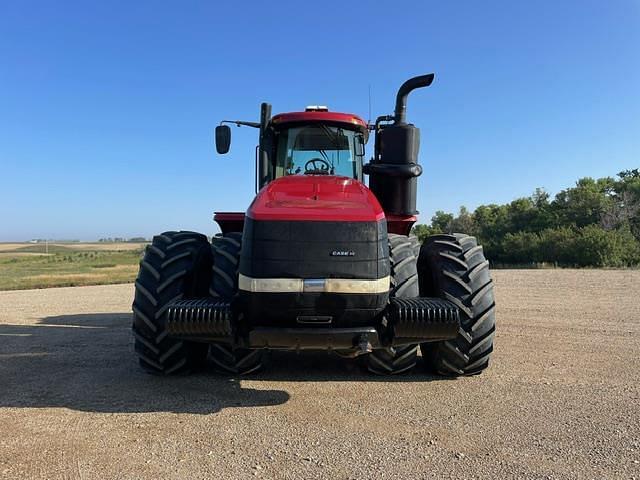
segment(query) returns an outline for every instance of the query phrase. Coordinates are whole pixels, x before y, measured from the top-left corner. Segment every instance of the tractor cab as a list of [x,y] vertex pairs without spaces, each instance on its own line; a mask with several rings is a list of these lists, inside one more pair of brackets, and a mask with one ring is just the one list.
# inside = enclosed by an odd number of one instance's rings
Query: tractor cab
[[325,107],[307,107],[306,112],[279,114],[272,118],[271,125],[271,133],[274,145],[270,157],[268,177],[273,179],[289,175],[331,175],[347,177],[362,181],[363,175],[362,169],[364,154],[364,147],[368,133],[365,122],[356,116],[329,112]]
[[[261,111],[261,122],[226,121],[222,123],[230,123],[255,127],[261,130],[256,162],[258,176],[257,183],[260,189],[271,181],[281,177],[292,175],[329,175],[346,177],[363,181],[363,168],[365,147],[368,137],[368,124],[359,117],[351,114],[331,112],[325,106],[308,106],[304,112],[283,113],[270,117],[271,106],[263,103]],[[226,125],[221,125],[216,128],[216,146],[218,153],[227,153],[230,143],[230,128]]]

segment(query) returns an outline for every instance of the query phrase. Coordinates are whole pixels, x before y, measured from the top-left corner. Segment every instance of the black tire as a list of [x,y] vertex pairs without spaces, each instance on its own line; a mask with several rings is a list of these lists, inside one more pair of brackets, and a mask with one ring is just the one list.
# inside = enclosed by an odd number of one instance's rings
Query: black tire
[[495,332],[495,305],[493,287],[489,269],[489,264],[475,238],[461,234],[437,235],[427,238],[421,249],[418,265],[421,296],[433,296],[447,299],[457,304],[460,310],[461,327],[457,338],[451,340],[421,344],[421,349],[426,368],[431,371],[448,376],[472,375],[480,373],[488,367],[492,351]]
[[212,343],[209,348],[209,359],[214,369],[219,373],[226,375],[246,375],[261,370],[264,366],[264,351],[256,349],[233,348],[230,344]]
[[181,231],[179,232],[166,232],[154,237],[152,243],[146,249],[135,284],[135,295],[133,305],[133,322],[132,329],[135,340],[135,349],[141,366],[150,373],[161,374],[185,373],[201,367],[205,364],[208,344],[185,341],[168,337],[165,325],[165,312],[169,304],[178,299],[205,297],[211,280],[212,252],[206,236],[195,232]]
[[214,297],[217,297],[229,300],[233,298],[237,292],[238,288],[238,281],[239,259],[242,241],[242,232],[232,232],[219,237],[214,238],[212,247],[214,259],[212,270],[212,279],[209,294]]
[[420,250],[422,245],[420,241],[417,236],[413,235],[409,235],[409,238],[412,244],[413,251],[416,258],[417,259],[419,258]]
[[[419,296],[419,286],[417,270],[417,259],[415,255],[414,242],[411,237],[389,233],[390,272],[391,278],[390,297],[400,297],[409,298]],[[417,359],[418,344],[413,345],[407,345],[374,350],[367,356],[367,369],[374,374],[383,375],[392,375],[407,372],[415,366]]]
[[[242,232],[231,232],[215,239],[213,246],[214,261],[212,271],[212,280],[209,292],[211,296],[230,300],[237,294],[238,286],[238,274],[242,237]],[[231,344],[215,343],[210,345],[209,352],[209,360],[214,369],[220,373],[231,375],[245,375],[260,370],[263,366],[264,350],[233,348]]]

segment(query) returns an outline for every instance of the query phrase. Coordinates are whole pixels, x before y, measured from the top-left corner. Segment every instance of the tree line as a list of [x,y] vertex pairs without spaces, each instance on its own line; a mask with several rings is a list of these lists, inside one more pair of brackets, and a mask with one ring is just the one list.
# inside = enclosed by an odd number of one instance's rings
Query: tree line
[[494,264],[513,265],[549,264],[561,266],[600,267],[624,267],[640,265],[640,168],[620,172],[615,178],[609,177],[595,179],[587,177],[579,179],[575,186],[561,191],[552,199],[548,193],[539,188],[529,197],[516,199],[505,205],[492,204],[479,206],[472,213],[462,206],[457,215],[437,210],[429,225],[421,224],[414,226],[413,232],[421,239],[433,234],[460,232],[475,236],[483,246],[486,255]]

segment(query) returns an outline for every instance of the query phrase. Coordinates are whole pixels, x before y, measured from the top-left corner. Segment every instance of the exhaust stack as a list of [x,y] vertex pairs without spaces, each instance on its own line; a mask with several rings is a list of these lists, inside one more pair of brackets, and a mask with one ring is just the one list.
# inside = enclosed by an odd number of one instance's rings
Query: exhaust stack
[[394,117],[396,124],[406,124],[406,106],[409,93],[418,88],[422,88],[430,86],[434,79],[434,73],[425,75],[414,77],[404,82],[399,89],[396,98],[396,103]]
[[370,175],[369,188],[373,191],[387,215],[408,216],[416,215],[417,178],[422,172],[422,168],[418,163],[418,156],[420,140],[420,132],[418,128],[406,122],[406,108],[408,95],[415,89],[430,86],[434,79],[434,74],[429,74],[412,78],[403,83],[399,89],[396,98],[395,112],[393,116],[383,116],[376,119],[375,130],[376,134],[374,158],[363,169],[364,173]]

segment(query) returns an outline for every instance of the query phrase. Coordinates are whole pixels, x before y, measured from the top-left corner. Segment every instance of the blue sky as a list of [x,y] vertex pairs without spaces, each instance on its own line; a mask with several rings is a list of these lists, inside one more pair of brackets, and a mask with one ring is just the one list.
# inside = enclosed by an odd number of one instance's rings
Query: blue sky
[[392,112],[396,89],[409,76],[432,72],[437,76],[431,88],[412,93],[407,115],[422,131],[421,162],[425,171],[419,181],[419,209],[425,222],[437,210],[456,211],[460,205],[506,202],[544,186],[553,195],[583,176],[613,176],[620,170],[640,166],[640,3],[636,1],[548,1],[532,2],[188,2],[2,2],[0,12],[0,242],[36,237],[94,239],[104,236],[147,236],[169,229],[191,229],[211,234],[217,230],[210,218],[214,210],[244,211],[253,197],[255,129],[234,127],[231,154],[216,156],[211,131],[222,118],[257,120],[260,101],[272,102],[274,113],[298,110],[309,104],[326,104],[333,110],[368,116],[368,90],[372,90],[372,117]]

